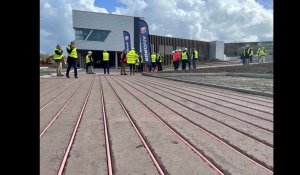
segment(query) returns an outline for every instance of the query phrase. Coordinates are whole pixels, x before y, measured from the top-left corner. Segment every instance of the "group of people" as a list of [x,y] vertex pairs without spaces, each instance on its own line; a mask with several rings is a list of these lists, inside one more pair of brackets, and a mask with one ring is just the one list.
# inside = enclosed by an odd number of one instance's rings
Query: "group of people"
[[[133,48],[131,48],[128,52],[124,49],[121,55],[120,62],[121,66],[120,75],[127,75],[125,71],[128,63],[130,70],[130,75],[135,75],[135,72],[140,72],[148,70],[150,72],[155,72],[163,70],[162,65],[164,58],[163,54],[159,52],[157,53],[153,52],[151,55],[151,66],[144,64],[142,54]],[[187,48],[183,49],[184,50],[179,49],[179,50],[172,51],[172,61],[174,66],[174,70],[178,70],[180,59],[182,63],[182,70],[186,69],[186,65],[187,63],[190,70],[191,68],[191,61],[193,65],[193,69],[196,69],[196,62],[198,59],[198,51],[195,49],[193,49],[192,55],[189,54]],[[78,57],[77,52],[74,41],[72,41],[67,47],[66,49],[68,53],[67,62],[67,66],[66,77],[70,78],[69,74],[71,67],[74,67],[74,77],[78,79],[77,69],[77,65],[76,61]],[[64,62],[63,50],[62,50],[60,45],[58,44],[55,49],[53,54],[53,58],[57,65],[57,76],[65,76],[62,73],[62,62]],[[86,74],[95,74],[94,69],[93,71],[94,60],[92,57],[92,51],[88,51],[86,57]],[[102,64],[104,68],[104,74],[109,74],[109,66],[110,54],[105,49],[103,52],[103,62]],[[100,60],[97,60],[96,64],[100,64]]]
[[[240,57],[242,59],[243,65],[249,65],[249,63],[253,63],[252,57],[253,59],[254,52],[253,48],[248,45],[244,46],[246,47],[242,47]],[[266,51],[264,47],[260,48],[259,48],[256,53],[258,57],[258,61],[259,63],[264,62],[265,62]]]
[[[66,75],[67,78],[71,78],[69,77],[69,73],[72,65],[74,68],[74,74],[75,78],[78,78],[77,73],[77,65],[76,61],[78,57],[77,52],[77,50],[75,46],[75,42],[71,42],[67,47],[66,49],[68,53],[67,61],[68,65]],[[57,63],[57,76],[64,76],[64,74],[62,74],[62,63],[65,62],[64,58],[63,51],[61,48],[60,44],[57,44],[57,45],[54,51],[53,56],[54,61]]]
[[127,52],[125,48],[121,54],[120,62],[121,66],[120,75],[127,75],[126,73],[126,69],[128,63],[130,70],[130,75],[135,75],[135,72],[142,72],[144,69],[144,65],[143,58],[140,52],[134,50],[136,49],[132,48]]
[[191,63],[192,61],[193,69],[196,69],[196,65],[199,57],[198,51],[195,49],[193,49],[192,55],[189,54],[187,49],[186,47],[183,51],[180,49],[173,51],[172,52],[172,60],[174,68],[174,70],[178,70],[180,62],[181,59],[182,63],[182,70],[184,70],[186,69],[186,65],[187,63],[190,70],[191,68]]

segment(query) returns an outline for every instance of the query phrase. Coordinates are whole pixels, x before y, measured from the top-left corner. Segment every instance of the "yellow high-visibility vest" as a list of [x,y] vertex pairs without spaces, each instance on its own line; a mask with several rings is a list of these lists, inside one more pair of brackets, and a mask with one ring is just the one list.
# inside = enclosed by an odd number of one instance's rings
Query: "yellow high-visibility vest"
[[105,52],[103,52],[103,61],[109,61],[109,53]]
[[151,60],[152,62],[156,62],[156,55],[155,54],[151,54]]
[[187,60],[187,53],[186,52],[182,52],[182,60]]
[[[69,57],[76,58],[78,58],[77,52],[76,48],[74,48],[69,55]],[[69,50],[71,49],[70,45],[66,48]]]
[[127,53],[126,58],[127,56],[127,64],[135,64],[136,60],[136,55],[137,55],[135,51],[136,50],[131,50]]
[[61,60],[63,58],[63,54],[59,55],[56,54],[55,51],[63,52],[62,51],[61,49],[55,49],[53,56],[53,59],[56,60]]

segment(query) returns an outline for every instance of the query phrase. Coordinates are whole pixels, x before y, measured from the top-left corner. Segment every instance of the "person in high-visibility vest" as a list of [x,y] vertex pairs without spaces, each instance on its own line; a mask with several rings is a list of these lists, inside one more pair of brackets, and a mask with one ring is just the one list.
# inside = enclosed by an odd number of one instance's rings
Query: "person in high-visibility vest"
[[93,61],[92,56],[91,58],[92,52],[90,51],[88,51],[88,54],[86,56],[86,73],[89,74],[95,74],[93,71]]
[[192,59],[193,69],[196,69],[196,65],[198,60],[198,55],[199,55],[197,50],[194,48],[193,51],[192,55]]
[[156,66],[156,57],[157,57],[154,51],[151,55],[151,63],[150,70],[148,71],[152,72],[153,71],[154,73]]
[[182,64],[182,70],[185,70],[186,68],[186,64],[189,58],[189,55],[187,51],[187,48],[185,48],[181,54]]
[[109,54],[106,49],[105,51],[104,49],[103,54],[103,62],[104,70],[104,74],[106,74],[106,71],[109,75]]
[[60,45],[58,43],[54,51],[53,56],[54,61],[57,63],[57,76],[65,76],[62,73],[62,61],[64,61],[63,59],[64,55],[63,54],[63,50],[62,50]]
[[252,61],[254,53],[254,51],[252,47],[251,46],[250,58],[249,56],[250,60],[250,63],[254,62]]
[[246,47],[244,51],[244,56],[245,62],[244,60],[244,65],[249,65],[249,60],[251,53],[251,49],[249,45],[246,45]]
[[132,49],[127,53],[126,58],[127,56],[127,64],[129,65],[130,69],[130,75],[135,74],[133,69],[134,69],[135,64],[137,59],[138,59],[138,56],[135,51],[134,48],[130,48]]
[[67,78],[71,78],[69,77],[69,73],[72,65],[74,68],[74,77],[77,78],[78,78],[77,73],[77,64],[76,62],[78,57],[77,52],[77,50],[75,46],[75,42],[73,41],[69,44],[71,45],[68,45],[66,49],[67,49],[68,55],[67,61],[68,65],[66,75]]
[[162,67],[163,55],[159,52],[157,55],[157,61],[156,64],[157,62],[158,71],[162,71]]
[[245,64],[245,59],[244,58],[245,54],[244,56],[245,52],[245,47],[243,47],[241,48],[240,57],[243,63],[244,66]]
[[257,52],[257,54],[259,58],[259,62],[265,62],[265,60],[266,52],[264,47],[260,48],[259,48]]

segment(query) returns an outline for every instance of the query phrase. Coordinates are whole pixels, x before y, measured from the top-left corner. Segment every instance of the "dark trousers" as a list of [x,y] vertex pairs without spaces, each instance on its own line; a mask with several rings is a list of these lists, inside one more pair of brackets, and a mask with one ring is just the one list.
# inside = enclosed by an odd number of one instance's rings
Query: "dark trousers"
[[151,63],[150,71],[152,71],[152,68],[154,71],[156,67],[156,63],[154,62]]
[[252,56],[250,56],[249,59],[250,59],[250,63],[252,63]]
[[88,73],[89,66],[91,66],[91,62],[87,63],[86,64],[86,73]]
[[161,62],[157,62],[156,65],[157,63],[158,71],[162,71],[162,66]]
[[67,61],[68,65],[66,75],[68,78],[71,67],[72,65],[74,68],[74,76],[77,77],[77,67],[76,58],[68,57]]
[[191,69],[191,64],[189,58],[187,61],[189,69]]
[[175,61],[173,61],[174,69],[177,70],[178,70],[179,66],[179,60]]
[[104,70],[104,74],[106,74],[106,71],[109,75],[109,61],[103,61]]
[[134,74],[135,68],[135,64],[129,64],[130,70],[130,75]]
[[247,59],[249,59],[249,57],[242,57],[243,65],[246,65]]
[[186,66],[187,60],[182,60],[182,70],[186,69]]

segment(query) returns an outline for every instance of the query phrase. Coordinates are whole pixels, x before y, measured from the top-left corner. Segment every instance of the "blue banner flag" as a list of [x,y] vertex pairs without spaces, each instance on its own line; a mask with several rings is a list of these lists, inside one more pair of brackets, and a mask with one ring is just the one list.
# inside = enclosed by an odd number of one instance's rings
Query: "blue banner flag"
[[149,67],[150,65],[151,67],[151,60],[150,58],[151,54],[150,41],[150,37],[147,23],[145,21],[141,20],[139,20],[139,31],[140,35],[141,51],[141,55],[142,53],[144,63],[147,63]]
[[129,32],[125,31],[123,31],[124,40],[125,48],[127,52],[131,49],[130,39],[130,35]]

